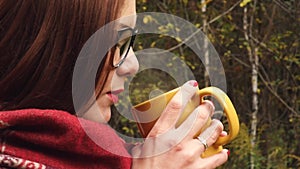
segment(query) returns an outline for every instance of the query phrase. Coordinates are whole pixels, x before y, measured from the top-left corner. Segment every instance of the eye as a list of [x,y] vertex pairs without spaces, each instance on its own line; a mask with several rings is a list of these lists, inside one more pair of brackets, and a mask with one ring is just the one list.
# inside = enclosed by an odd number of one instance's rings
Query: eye
[[120,52],[121,58],[122,56],[128,49],[130,45],[130,43],[132,36],[133,31],[132,28],[125,28],[127,29],[119,30],[118,33],[118,39],[117,46],[120,50]]
[[132,37],[129,37],[125,38],[119,41],[118,40],[117,46],[118,44],[118,47],[122,48],[120,47],[125,46],[128,44],[126,43],[130,43],[129,42],[131,38]]
[[123,56],[127,51],[130,45],[131,38],[130,37],[125,39],[119,43],[118,42],[118,46],[120,50],[120,56],[123,57]]
[[126,28],[118,31],[118,37],[116,47],[119,48],[120,52],[117,58],[114,58],[114,67],[117,68],[124,62],[126,58],[131,47],[133,46],[135,38],[137,31],[136,29],[133,29],[129,27]]
[[121,45],[125,44],[131,37],[132,36],[132,32],[133,32],[131,28],[125,28],[127,29],[119,30],[118,33],[118,44]]

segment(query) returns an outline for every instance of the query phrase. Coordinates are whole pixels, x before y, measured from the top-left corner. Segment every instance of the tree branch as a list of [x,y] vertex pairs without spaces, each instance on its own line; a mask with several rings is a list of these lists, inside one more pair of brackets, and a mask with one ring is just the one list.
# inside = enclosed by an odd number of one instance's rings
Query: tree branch
[[265,85],[266,87],[270,92],[272,94],[281,102],[284,106],[298,117],[300,117],[300,113],[299,115],[296,110],[295,110],[286,103],[276,92],[272,89],[268,83],[264,78],[261,73],[258,73],[259,76],[262,81]]
[[[169,52],[175,50],[184,44],[188,41],[198,33],[201,31],[202,31],[203,27],[200,27],[198,30],[193,33],[183,41],[177,45],[170,48],[166,51],[162,51],[162,53],[167,52]],[[210,24],[216,21],[230,12],[236,7],[239,5],[242,0],[240,0],[236,3],[226,11],[223,13],[219,15],[213,19],[208,22],[208,24]]]

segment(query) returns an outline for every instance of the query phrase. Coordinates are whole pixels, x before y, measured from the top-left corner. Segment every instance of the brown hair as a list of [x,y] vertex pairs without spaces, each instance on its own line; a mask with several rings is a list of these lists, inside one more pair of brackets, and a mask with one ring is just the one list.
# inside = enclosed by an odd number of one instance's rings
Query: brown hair
[[[90,36],[98,30],[103,25],[118,18],[118,12],[122,8],[121,0],[27,0],[5,0],[0,2],[0,50],[1,54],[0,61],[0,110],[7,110],[29,108],[54,109],[64,110],[74,114],[72,98],[72,75],[75,62],[81,49]],[[111,64],[112,56],[107,56],[100,65],[98,72],[101,72],[98,78],[96,95],[100,93],[104,83],[108,75],[109,69],[103,67]]]

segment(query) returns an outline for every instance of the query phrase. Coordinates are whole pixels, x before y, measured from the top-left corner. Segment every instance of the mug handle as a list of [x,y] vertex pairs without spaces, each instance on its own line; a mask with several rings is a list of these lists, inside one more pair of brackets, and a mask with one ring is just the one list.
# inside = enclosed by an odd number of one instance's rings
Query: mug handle
[[239,120],[235,109],[231,101],[225,92],[224,92],[220,89],[216,87],[207,87],[205,88],[200,90],[196,93],[200,96],[200,100],[201,102],[203,101],[205,96],[212,96],[217,100],[224,110],[225,113],[228,120],[229,128],[228,135],[223,137],[219,137],[213,146],[217,148],[219,146],[224,145],[228,143],[236,137],[239,131]]

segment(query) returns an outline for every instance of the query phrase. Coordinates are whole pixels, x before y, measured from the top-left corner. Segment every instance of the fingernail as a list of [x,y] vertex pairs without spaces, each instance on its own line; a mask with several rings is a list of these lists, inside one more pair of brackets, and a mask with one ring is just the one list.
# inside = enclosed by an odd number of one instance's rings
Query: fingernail
[[228,150],[227,153],[228,156],[230,156],[230,150]]
[[194,87],[197,87],[198,86],[198,82],[194,80],[190,80],[192,81],[189,81],[189,84]]
[[220,136],[220,137],[224,137],[228,135],[229,134],[225,131],[222,131],[221,135]]

